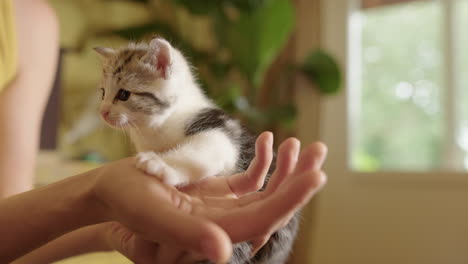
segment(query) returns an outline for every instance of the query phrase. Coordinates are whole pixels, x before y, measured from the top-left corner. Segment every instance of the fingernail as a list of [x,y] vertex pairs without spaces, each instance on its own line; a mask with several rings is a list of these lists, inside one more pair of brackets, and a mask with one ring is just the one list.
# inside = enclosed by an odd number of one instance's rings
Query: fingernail
[[294,150],[298,153],[294,153],[297,155],[300,153],[301,145],[301,141],[297,139],[295,141],[295,145],[296,149]]
[[320,173],[320,177],[321,187],[322,187],[326,184],[327,180],[326,174],[322,172]]
[[267,142],[269,147],[273,147],[273,143],[274,139],[273,134],[272,132],[268,132],[268,140]]

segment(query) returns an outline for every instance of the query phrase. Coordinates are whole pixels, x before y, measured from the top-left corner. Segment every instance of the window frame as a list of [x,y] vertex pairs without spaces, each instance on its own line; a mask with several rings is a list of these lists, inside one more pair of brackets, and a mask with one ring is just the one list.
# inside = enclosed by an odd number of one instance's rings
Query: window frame
[[363,9],[376,8],[390,5],[403,3],[407,2],[424,1],[431,1],[429,0],[362,0],[361,3],[361,8]]

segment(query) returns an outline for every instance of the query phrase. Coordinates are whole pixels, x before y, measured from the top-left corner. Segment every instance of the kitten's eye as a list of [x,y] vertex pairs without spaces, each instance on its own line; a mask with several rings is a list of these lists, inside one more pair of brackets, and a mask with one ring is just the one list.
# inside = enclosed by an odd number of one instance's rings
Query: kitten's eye
[[102,99],[103,101],[105,96],[105,92],[104,88],[100,88],[100,89],[102,92]]
[[117,98],[122,101],[127,101],[129,98],[131,94],[132,93],[128,91],[123,89],[121,89],[118,91]]

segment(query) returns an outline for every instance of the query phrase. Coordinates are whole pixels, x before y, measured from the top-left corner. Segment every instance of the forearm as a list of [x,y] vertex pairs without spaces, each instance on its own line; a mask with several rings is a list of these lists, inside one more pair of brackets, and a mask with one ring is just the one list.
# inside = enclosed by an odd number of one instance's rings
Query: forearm
[[25,255],[10,264],[27,264],[31,263],[40,264],[46,264],[70,257],[92,252],[101,251],[107,251],[111,250],[106,241],[106,230],[109,223],[105,223],[101,224],[84,227],[66,234]]
[[45,187],[20,194],[11,197],[0,201],[0,246],[0,263],[7,263],[27,253],[64,234],[88,225],[96,224],[102,221],[99,206],[94,201],[92,187],[96,171],[92,171],[87,173],[69,178],[65,180]]
[[18,68],[15,80],[2,90],[0,98],[0,197],[5,197],[31,189],[33,185],[33,178],[36,158],[39,145],[39,138],[42,116],[48,99],[56,69],[58,50],[58,23],[52,10],[45,1],[14,0],[18,46]]

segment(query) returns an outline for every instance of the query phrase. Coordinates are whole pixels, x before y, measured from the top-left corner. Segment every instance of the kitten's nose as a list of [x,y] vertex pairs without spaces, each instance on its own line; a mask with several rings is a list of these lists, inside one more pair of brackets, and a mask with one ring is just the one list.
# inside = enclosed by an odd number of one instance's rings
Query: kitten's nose
[[104,119],[107,120],[109,115],[109,111],[102,111],[101,114]]

